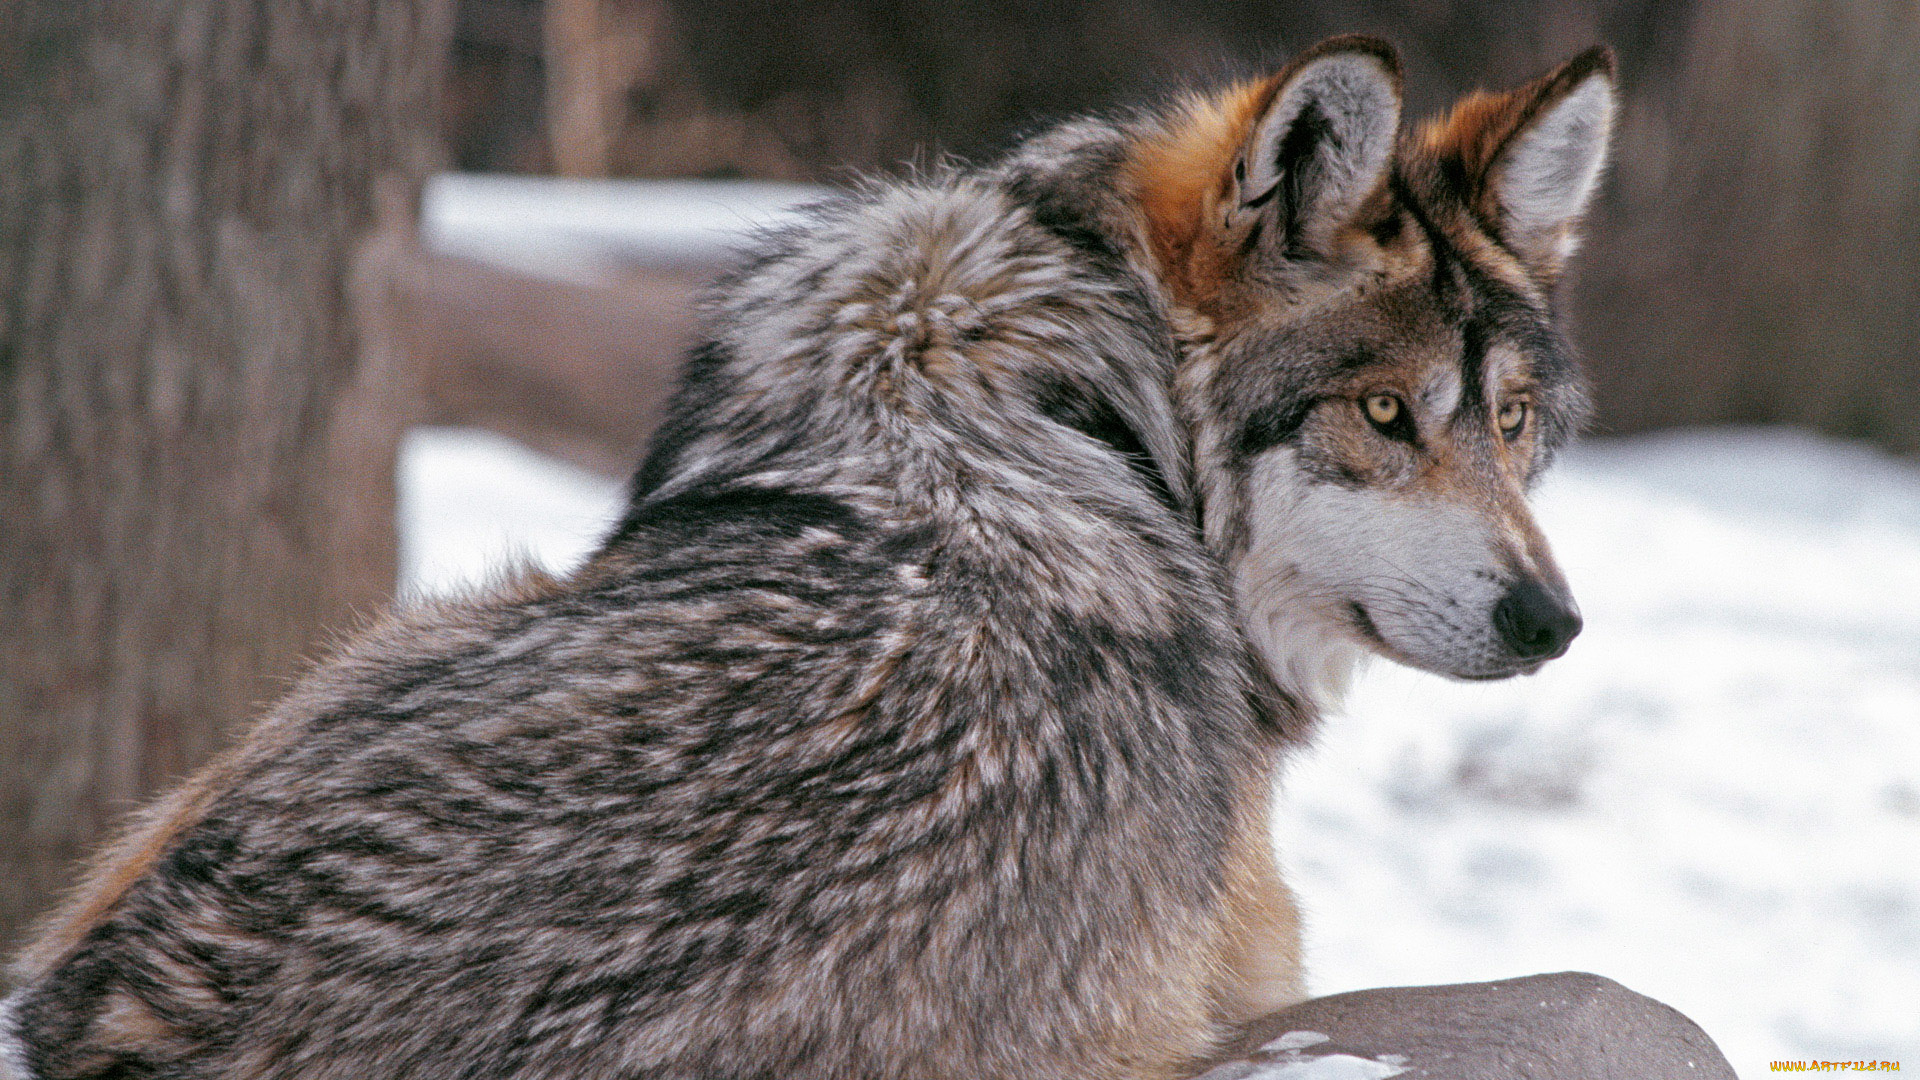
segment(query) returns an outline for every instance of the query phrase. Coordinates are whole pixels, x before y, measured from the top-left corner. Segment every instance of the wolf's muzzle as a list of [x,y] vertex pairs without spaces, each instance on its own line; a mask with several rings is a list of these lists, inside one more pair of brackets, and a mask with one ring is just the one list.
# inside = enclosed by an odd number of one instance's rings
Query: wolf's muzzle
[[1511,587],[1495,606],[1492,618],[1501,640],[1516,657],[1528,661],[1553,659],[1563,654],[1581,630],[1583,622],[1570,597],[1552,590],[1531,579],[1526,579]]

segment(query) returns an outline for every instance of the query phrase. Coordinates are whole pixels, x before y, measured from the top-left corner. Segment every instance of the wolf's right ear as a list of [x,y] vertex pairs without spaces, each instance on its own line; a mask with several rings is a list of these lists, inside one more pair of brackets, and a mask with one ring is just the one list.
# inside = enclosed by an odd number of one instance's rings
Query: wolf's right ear
[[1614,56],[1608,48],[1598,46],[1572,59],[1519,94],[1525,109],[1486,170],[1485,186],[1496,206],[1508,242],[1540,272],[1553,276],[1575,248],[1575,229],[1595,194],[1606,161],[1617,102]]
[[1484,220],[1497,224],[1499,240],[1542,280],[1556,279],[1576,243],[1577,228],[1599,184],[1607,156],[1618,96],[1613,53],[1603,46],[1582,53],[1531,83],[1504,93],[1473,92],[1465,97],[1443,118],[1427,123],[1417,138],[1418,154],[1437,162],[1441,170],[1463,177],[1471,200]]
[[1323,42],[1295,60],[1271,80],[1271,98],[1236,159],[1224,225],[1294,257],[1307,251],[1326,253],[1332,233],[1347,223],[1385,176],[1397,139],[1402,101],[1400,64],[1393,48],[1382,40],[1362,36],[1342,36]]

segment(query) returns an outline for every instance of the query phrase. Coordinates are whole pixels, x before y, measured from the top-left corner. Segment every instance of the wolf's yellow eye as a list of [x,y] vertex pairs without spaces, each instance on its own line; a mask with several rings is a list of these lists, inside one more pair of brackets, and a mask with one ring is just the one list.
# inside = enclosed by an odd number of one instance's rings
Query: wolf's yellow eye
[[1497,422],[1501,431],[1509,438],[1517,436],[1525,424],[1529,409],[1528,403],[1523,399],[1515,399],[1502,406],[1497,415]]
[[1401,416],[1402,404],[1398,398],[1389,394],[1374,394],[1364,398],[1364,408],[1369,419],[1377,425],[1384,427],[1394,424]]

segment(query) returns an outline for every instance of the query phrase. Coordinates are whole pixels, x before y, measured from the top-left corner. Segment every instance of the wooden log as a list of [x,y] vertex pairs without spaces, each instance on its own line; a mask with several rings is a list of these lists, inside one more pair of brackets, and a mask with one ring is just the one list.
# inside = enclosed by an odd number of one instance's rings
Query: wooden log
[[485,427],[604,475],[625,478],[633,469],[673,386],[682,361],[696,334],[693,297],[716,269],[631,269],[604,281],[562,281],[523,274],[478,261],[416,249],[394,272],[399,343],[417,377],[424,402],[422,422]]
[[1477,1080],[1735,1080],[1735,1073],[1710,1037],[1679,1011],[1597,975],[1567,971],[1482,983],[1368,989],[1310,1000],[1255,1022],[1241,1041],[1199,1080]]

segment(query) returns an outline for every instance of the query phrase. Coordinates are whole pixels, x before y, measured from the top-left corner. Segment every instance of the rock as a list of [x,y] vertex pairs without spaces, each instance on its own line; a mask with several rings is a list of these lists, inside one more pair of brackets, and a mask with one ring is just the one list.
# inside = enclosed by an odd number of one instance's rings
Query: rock
[[1734,1080],[1735,1073],[1712,1040],[1694,1023],[1673,1008],[1598,976],[1576,971],[1481,983],[1370,989],[1309,1000],[1253,1023],[1244,1038],[1199,1080],[1470,1080]]

